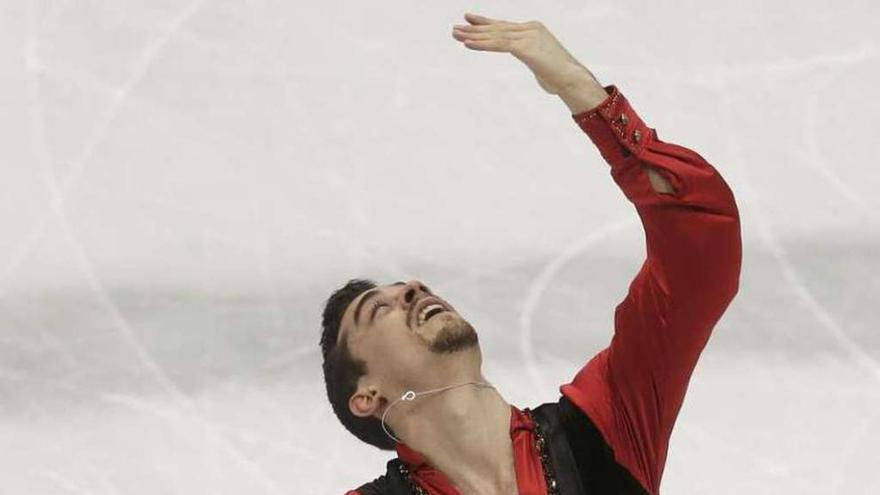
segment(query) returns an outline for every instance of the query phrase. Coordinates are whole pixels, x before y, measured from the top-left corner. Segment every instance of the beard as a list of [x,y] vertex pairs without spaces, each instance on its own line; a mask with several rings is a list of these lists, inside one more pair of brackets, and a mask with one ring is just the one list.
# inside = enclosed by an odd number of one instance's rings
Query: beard
[[464,319],[457,317],[455,318],[447,318],[443,326],[439,331],[429,346],[430,351],[437,354],[452,353],[471,348],[478,345],[479,340],[475,329]]

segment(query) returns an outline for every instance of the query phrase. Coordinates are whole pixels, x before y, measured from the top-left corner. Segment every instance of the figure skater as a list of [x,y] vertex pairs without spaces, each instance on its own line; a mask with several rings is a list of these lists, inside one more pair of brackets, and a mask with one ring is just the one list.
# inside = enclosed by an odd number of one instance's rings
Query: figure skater
[[711,332],[738,291],[741,261],[740,221],[733,193],[716,169],[692,149],[662,141],[654,129],[646,125],[616,85],[602,86],[586,67],[576,60],[541,22],[509,22],[466,13],[467,25],[454,26],[452,37],[471,50],[509,53],[530,68],[542,89],[559,97],[609,166],[610,175],[639,215],[645,232],[646,257],[622,301],[614,308],[614,329],[609,346],[588,359],[570,382],[560,386],[560,399],[523,410],[511,404],[482,376],[482,353],[475,329],[451,304],[418,280],[381,285],[355,278],[331,295],[324,306],[321,344],[327,393],[335,415],[355,437],[380,449],[397,452],[382,475],[346,495],[425,494],[437,495],[586,494],[593,495],[658,494],[670,437],[692,373]]

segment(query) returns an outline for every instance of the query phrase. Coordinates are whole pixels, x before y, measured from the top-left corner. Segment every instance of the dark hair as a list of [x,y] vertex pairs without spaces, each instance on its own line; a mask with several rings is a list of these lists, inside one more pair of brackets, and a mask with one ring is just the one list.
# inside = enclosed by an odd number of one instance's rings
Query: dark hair
[[[363,279],[351,279],[341,288],[332,293],[325,303],[322,320],[323,329],[320,344],[323,356],[323,370],[328,398],[336,415],[345,428],[361,440],[383,450],[395,450],[395,442],[385,434],[378,419],[371,417],[357,417],[349,410],[349,401],[356,389],[359,378],[367,372],[366,362],[353,358],[347,345],[346,339],[338,340],[342,318],[346,309],[357,296],[367,290],[378,287],[374,281]],[[387,428],[394,434],[393,430],[386,424]]]

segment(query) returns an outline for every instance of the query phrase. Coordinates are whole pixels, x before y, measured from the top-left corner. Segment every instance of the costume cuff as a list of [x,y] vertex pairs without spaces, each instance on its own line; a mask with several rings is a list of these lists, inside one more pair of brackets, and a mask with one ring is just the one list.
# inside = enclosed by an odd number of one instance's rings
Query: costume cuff
[[623,158],[630,154],[639,155],[653,136],[653,132],[634,111],[628,101],[615,85],[609,85],[604,88],[609,96],[595,108],[572,116],[581,129],[586,133],[598,148],[603,157],[613,163],[615,158]]

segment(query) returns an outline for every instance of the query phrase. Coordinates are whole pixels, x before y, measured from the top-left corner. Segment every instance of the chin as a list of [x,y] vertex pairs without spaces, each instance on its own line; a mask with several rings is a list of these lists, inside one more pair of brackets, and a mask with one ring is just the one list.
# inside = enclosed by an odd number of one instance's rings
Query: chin
[[459,352],[467,350],[478,346],[479,341],[475,329],[465,320],[458,315],[440,315],[436,318],[442,318],[442,321],[432,322],[437,328],[428,346],[432,352],[440,354]]

